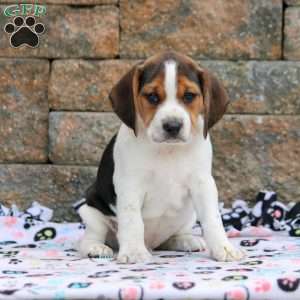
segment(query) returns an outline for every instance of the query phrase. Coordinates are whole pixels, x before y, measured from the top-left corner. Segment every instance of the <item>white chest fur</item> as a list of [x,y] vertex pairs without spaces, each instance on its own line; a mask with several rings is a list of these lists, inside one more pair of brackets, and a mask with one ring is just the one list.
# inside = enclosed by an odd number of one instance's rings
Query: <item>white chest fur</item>
[[[211,145],[209,139],[196,139],[190,144],[177,146],[165,145],[156,145],[145,142],[142,138],[136,139],[132,132],[122,125],[115,146],[114,155],[115,163],[114,184],[117,192],[120,185],[127,184],[135,189],[133,192],[139,195],[140,206],[145,227],[145,242],[152,248],[159,244],[182,227],[186,223],[193,219],[195,214],[190,196],[194,180],[200,169],[209,174],[211,169]],[[117,206],[119,201],[126,201],[126,196],[125,200],[117,199]]]
[[191,180],[192,174],[188,171],[184,165],[180,166],[180,162],[178,161],[168,166],[167,161],[160,160],[154,165],[149,165],[149,169],[144,171],[143,178],[140,188],[144,191],[145,195],[143,200],[142,211],[143,218],[148,219],[165,216],[169,217],[173,217],[179,214],[189,199],[189,180]]

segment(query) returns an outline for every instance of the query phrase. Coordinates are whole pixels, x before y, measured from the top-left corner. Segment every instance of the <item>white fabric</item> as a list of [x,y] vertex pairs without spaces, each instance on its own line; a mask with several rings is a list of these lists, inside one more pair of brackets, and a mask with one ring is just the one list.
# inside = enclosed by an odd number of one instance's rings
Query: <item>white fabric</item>
[[[206,252],[196,253],[164,252],[154,252],[154,257],[152,263],[125,265],[119,265],[110,259],[81,259],[75,249],[77,241],[83,235],[83,226],[79,223],[60,224],[49,222],[50,213],[40,214],[39,218],[43,218],[48,221],[27,220],[28,215],[15,211],[17,216],[0,216],[0,299],[124,299],[128,300],[143,299],[232,299],[240,300],[247,299],[300,299],[299,279],[300,275],[300,238],[290,237],[285,233],[276,233],[260,227],[250,227],[242,232],[236,231],[230,231],[228,236],[238,236],[230,240],[248,251],[248,258],[241,262],[223,263],[213,261]],[[29,211],[40,212],[39,205],[35,203],[35,208]],[[194,228],[196,233],[199,228]]]

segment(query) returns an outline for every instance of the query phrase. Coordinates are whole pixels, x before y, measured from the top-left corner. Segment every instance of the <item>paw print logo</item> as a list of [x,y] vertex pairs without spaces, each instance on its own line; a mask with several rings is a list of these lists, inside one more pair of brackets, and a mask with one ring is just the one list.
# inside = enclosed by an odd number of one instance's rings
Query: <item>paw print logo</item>
[[41,23],[36,23],[34,16],[27,16],[24,21],[24,17],[18,16],[14,18],[13,22],[5,25],[4,30],[6,33],[10,34],[10,43],[12,47],[17,48],[24,45],[34,48],[39,45],[39,35],[43,34],[45,30],[45,26]]

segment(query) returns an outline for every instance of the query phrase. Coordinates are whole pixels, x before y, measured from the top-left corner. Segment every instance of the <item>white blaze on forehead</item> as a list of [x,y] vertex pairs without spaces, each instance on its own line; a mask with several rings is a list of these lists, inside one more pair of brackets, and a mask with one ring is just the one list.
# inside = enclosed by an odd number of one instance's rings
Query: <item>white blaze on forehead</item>
[[169,60],[165,62],[165,81],[164,83],[166,95],[166,100],[174,100],[176,99],[177,89],[177,67],[176,62],[172,60]]

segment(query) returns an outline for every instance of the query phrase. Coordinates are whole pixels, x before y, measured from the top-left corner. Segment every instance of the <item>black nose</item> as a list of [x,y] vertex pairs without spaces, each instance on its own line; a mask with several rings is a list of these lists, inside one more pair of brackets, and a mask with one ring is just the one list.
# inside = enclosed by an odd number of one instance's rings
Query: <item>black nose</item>
[[181,121],[177,120],[170,120],[163,123],[163,127],[164,131],[168,133],[168,135],[172,136],[173,137],[177,136],[179,132],[183,125]]

